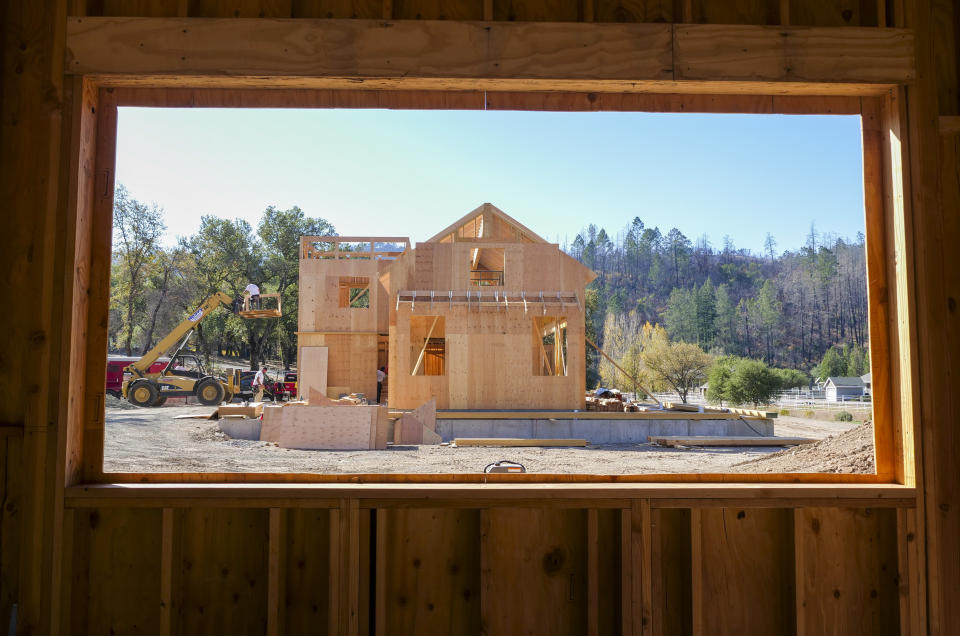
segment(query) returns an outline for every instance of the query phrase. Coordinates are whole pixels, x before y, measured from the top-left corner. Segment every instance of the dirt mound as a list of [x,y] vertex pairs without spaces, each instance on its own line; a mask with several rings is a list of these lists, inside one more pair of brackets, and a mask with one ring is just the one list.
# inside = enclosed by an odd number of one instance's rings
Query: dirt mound
[[867,474],[875,472],[874,449],[874,434],[872,422],[868,421],[839,435],[829,437],[815,443],[794,447],[734,465],[731,471],[758,473],[856,473]]

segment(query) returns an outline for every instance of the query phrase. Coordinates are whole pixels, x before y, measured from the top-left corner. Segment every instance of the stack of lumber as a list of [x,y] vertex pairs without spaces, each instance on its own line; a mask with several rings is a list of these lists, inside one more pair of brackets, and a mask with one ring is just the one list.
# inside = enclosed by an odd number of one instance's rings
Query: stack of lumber
[[621,397],[599,398],[589,394],[586,398],[586,411],[613,412],[624,412],[624,403]]
[[219,406],[216,413],[217,418],[221,418],[230,416],[234,416],[252,418],[259,418],[262,413],[264,406],[263,402],[249,402],[245,404],[227,404]]

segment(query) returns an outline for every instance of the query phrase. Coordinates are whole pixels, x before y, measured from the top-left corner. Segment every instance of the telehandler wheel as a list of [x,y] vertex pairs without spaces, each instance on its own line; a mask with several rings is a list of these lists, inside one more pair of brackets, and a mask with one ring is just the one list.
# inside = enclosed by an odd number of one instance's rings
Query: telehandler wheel
[[159,395],[156,400],[153,404],[152,406],[159,407],[159,406],[163,406],[167,400],[168,396],[164,395]]
[[212,406],[220,404],[223,400],[225,396],[225,391],[222,385],[218,380],[211,378],[206,378],[198,383],[196,390],[196,394],[199,402],[203,405],[208,406]]
[[158,390],[154,384],[146,380],[140,380],[132,384],[128,389],[128,401],[133,404],[140,407],[151,407],[158,398]]

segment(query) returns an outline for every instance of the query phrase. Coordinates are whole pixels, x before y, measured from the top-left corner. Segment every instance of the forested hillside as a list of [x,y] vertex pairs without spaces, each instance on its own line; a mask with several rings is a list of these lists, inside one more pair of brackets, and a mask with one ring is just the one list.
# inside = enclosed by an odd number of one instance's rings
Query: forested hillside
[[705,234],[693,242],[676,227],[664,234],[658,227],[648,227],[637,217],[615,238],[591,224],[566,248],[569,253],[599,274],[588,290],[589,321],[606,349],[618,358],[625,354],[624,344],[637,340],[644,322],[664,325],[671,340],[697,344],[706,352],[759,359],[773,366],[811,370],[834,345],[848,345],[848,352],[863,357],[868,338],[864,235],[852,241],[827,233],[821,233],[812,227],[801,250],[779,252],[769,233],[762,256],[736,247],[730,236],[724,236],[717,248]]

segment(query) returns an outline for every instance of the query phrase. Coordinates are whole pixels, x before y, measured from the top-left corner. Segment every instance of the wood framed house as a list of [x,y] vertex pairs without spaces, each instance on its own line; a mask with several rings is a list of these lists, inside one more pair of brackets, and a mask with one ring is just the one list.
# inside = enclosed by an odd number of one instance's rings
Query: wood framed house
[[[392,239],[365,237],[371,248],[356,253],[330,249],[330,244],[350,240],[331,237],[305,237],[301,266],[300,311],[301,395],[308,397],[311,389],[333,396],[350,391],[374,395],[376,367],[388,365],[388,404],[394,408],[414,408],[434,397],[440,409],[578,409],[584,407],[585,378],[584,287],[596,276],[592,271],[490,203],[485,203],[426,241],[399,252],[377,253],[375,245]],[[370,308],[351,307],[351,291],[344,297],[342,289],[346,278],[370,285]],[[316,248],[319,238],[326,238],[325,250]]]

